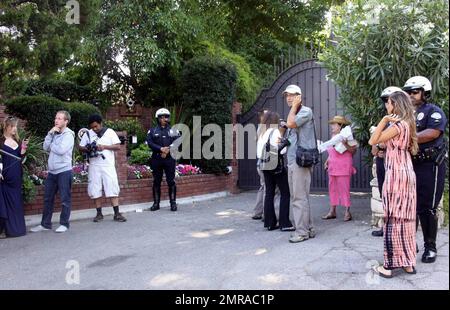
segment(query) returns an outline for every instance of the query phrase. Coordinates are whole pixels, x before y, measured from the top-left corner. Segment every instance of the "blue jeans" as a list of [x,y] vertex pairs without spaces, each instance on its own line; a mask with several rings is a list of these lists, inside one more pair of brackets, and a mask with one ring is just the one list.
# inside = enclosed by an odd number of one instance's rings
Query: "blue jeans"
[[56,194],[58,191],[60,196],[62,207],[60,218],[60,224],[65,226],[69,229],[69,221],[71,210],[71,197],[72,175],[72,169],[58,174],[53,174],[49,173],[47,178],[45,182],[44,205],[44,209],[41,224],[44,228],[51,229],[52,227],[52,218],[54,207],[54,202]]

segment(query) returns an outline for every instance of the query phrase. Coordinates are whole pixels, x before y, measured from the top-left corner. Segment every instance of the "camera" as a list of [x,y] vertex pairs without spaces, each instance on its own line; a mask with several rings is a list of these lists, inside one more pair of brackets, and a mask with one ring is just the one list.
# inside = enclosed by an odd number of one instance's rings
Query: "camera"
[[85,160],[89,160],[89,158],[94,158],[100,156],[103,158],[101,159],[105,159],[105,156],[101,153],[98,151],[98,147],[96,142],[95,141],[91,143],[90,143],[85,146],[86,147],[86,151],[84,153]]
[[291,144],[288,138],[286,136],[284,139],[283,137],[278,145],[278,150],[280,151],[284,148],[290,146]]

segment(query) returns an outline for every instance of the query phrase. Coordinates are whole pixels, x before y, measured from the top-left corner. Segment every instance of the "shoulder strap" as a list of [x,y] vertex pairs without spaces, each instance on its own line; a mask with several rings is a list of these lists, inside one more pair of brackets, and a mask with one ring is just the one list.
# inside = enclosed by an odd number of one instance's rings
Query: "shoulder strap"
[[[314,134],[314,138],[315,148],[317,148],[317,140],[316,136],[315,123],[314,114],[312,113],[313,128]],[[300,144],[300,136],[299,138],[298,130],[296,131],[297,137],[297,142],[299,146]],[[300,108],[299,112],[301,110]]]

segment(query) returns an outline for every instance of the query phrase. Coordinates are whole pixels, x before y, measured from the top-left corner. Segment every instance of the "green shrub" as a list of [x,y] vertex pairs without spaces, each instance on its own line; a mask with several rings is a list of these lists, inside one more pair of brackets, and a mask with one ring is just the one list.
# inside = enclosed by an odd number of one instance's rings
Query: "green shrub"
[[384,105],[378,100],[382,90],[389,86],[403,86],[407,79],[418,74],[429,78],[432,83],[432,100],[441,106],[448,116],[449,87],[448,8],[448,1],[381,0],[375,1],[347,2],[334,12],[333,29],[337,42],[330,44],[319,58],[327,68],[331,79],[335,81],[340,88],[340,102],[352,117],[352,121],[356,125],[355,136],[367,148],[370,126],[377,124],[385,112]]
[[131,151],[131,155],[129,161],[130,164],[147,165],[149,165],[150,159],[152,152],[150,148],[145,144],[140,144],[139,147]]
[[85,101],[90,101],[93,99],[92,92],[91,88],[87,86],[81,86],[74,83],[70,81],[64,80],[32,80],[28,81],[23,94],[28,96],[45,95],[43,96],[53,97],[62,101],[68,102]]
[[[232,105],[236,95],[236,88],[237,76],[235,67],[229,63],[217,58],[207,57],[199,57],[191,60],[184,67],[181,74],[182,88],[185,108],[189,109],[192,115],[201,116],[203,125],[208,124],[217,124],[222,128],[222,132],[225,132],[225,124],[230,124],[232,121]],[[229,160],[223,159],[212,159],[210,160],[202,159],[200,160],[192,160],[192,164],[200,167],[204,173],[224,173],[229,164]],[[222,139],[223,143],[222,147],[223,153],[225,150],[225,139]],[[210,138],[208,137],[202,137],[202,143]]]
[[11,99],[5,102],[6,108],[6,113],[14,115],[26,121],[26,130],[40,137],[45,137],[47,133],[54,125],[54,119],[57,111],[62,110],[67,110],[71,115],[71,121],[68,127],[76,132],[81,128],[87,127],[88,117],[92,114],[99,113],[98,109],[89,103],[63,102],[57,99],[40,95],[41,96],[22,96]]
[[22,177],[22,191],[23,199],[24,203],[28,203],[33,202],[36,196],[37,191],[36,186],[30,176],[30,175],[26,169],[24,169]]

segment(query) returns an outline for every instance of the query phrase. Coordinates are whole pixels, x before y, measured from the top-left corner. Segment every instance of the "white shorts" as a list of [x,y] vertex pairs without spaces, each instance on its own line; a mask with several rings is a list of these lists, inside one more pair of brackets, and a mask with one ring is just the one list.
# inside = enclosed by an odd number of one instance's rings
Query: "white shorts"
[[96,199],[102,197],[102,187],[105,193],[105,197],[109,198],[112,197],[119,197],[120,188],[118,183],[118,179],[115,167],[113,166],[109,166],[89,165],[88,172],[88,194],[91,199]]

